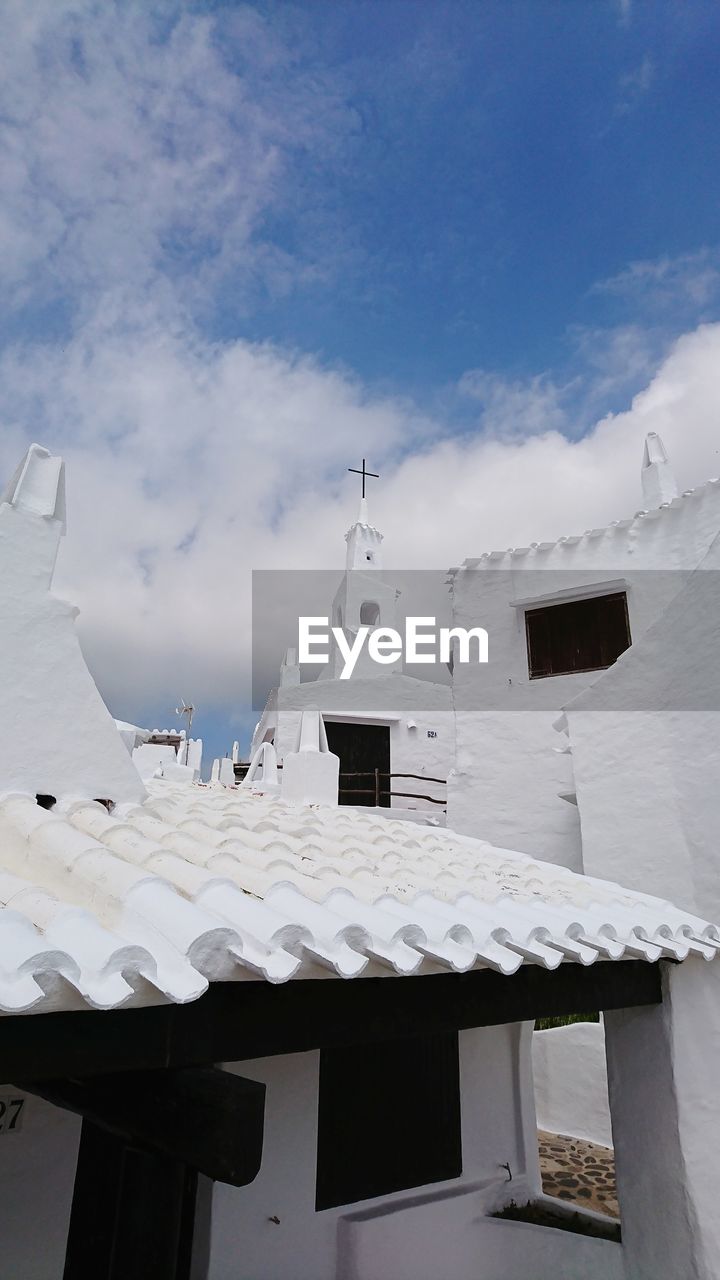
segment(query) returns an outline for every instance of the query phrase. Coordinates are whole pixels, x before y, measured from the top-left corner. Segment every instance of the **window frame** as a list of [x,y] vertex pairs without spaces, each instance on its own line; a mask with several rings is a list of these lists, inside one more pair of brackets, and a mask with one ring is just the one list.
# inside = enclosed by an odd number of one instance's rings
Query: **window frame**
[[[630,648],[632,644],[627,588],[623,587],[619,589],[599,591],[595,594],[585,593],[572,597],[548,601],[534,605],[527,604],[524,609],[525,640],[529,680],[546,679],[583,674],[590,674],[608,669],[615,664],[620,656]],[[547,614],[554,610],[618,599],[622,599],[627,645],[610,662],[597,665],[567,668],[559,671],[533,671],[531,640],[531,618],[541,613]]]

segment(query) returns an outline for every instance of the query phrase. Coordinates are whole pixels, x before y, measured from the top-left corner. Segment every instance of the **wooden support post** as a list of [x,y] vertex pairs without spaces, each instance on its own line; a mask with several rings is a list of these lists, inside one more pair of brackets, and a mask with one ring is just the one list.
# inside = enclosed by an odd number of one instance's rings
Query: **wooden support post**
[[190,1280],[197,1174],[181,1163],[157,1153],[140,1150],[85,1119],[82,1130],[63,1280],[164,1280]]
[[198,1070],[138,1072],[92,1078],[31,1083],[27,1091],[84,1116],[63,1280],[190,1280],[198,1169],[214,1179],[245,1186],[258,1173],[262,1148],[265,1085],[211,1068]]

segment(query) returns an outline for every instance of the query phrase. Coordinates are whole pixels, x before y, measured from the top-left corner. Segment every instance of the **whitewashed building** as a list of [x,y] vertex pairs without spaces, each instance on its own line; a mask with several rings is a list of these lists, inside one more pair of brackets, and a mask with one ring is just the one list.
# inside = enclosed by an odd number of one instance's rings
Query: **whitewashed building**
[[[669,1280],[720,1277],[720,1231],[714,1199],[720,1168],[717,1044],[720,1037],[720,930],[692,910],[477,839],[335,804],[337,761],[324,748],[321,717],[307,713],[279,784],[270,766],[245,788],[155,776],[143,784],[84,665],[68,608],[48,590],[62,522],[60,461],[34,445],[0,506],[0,621],[2,706],[17,743],[0,758],[0,1075],[0,1220],[3,1273],[26,1280],[204,1280],[387,1280],[558,1280]],[[585,1010],[589,1003],[606,1011],[610,1091],[622,1216],[622,1243],[599,1215],[580,1214],[590,1236],[532,1223],[533,1206],[568,1218],[567,1207],[541,1196],[528,1032],[536,1015]],[[528,1207],[528,1222],[493,1216],[511,1201]],[[63,702],[46,697],[50,680],[74,691]],[[66,723],[83,725],[83,735],[62,733]],[[286,794],[302,785],[303,803]]]
[[[460,831],[474,831],[481,819],[486,837],[583,871],[584,843],[572,761],[566,740],[559,738],[555,725],[563,710],[654,625],[706,557],[720,530],[720,481],[714,480],[679,495],[662,442],[653,432],[646,440],[641,473],[644,508],[629,518],[554,541],[486,553],[451,571],[454,625],[468,626],[481,622],[490,635],[488,666],[457,665],[452,678],[456,721],[456,760],[448,795],[448,822]],[[634,671],[639,672],[643,660],[630,659]]]
[[[720,915],[720,786],[720,667],[718,663],[718,637],[720,633],[720,530],[693,575],[682,575],[680,589],[663,611],[622,657],[587,689],[568,702],[558,725],[567,744],[582,827],[583,868],[588,874],[609,877],[621,874],[630,886],[648,885],[688,907],[700,906],[714,918]],[[712,493],[711,505],[715,505],[715,487],[697,492],[699,505]],[[628,836],[636,850],[628,857]]]
[[[278,687],[272,690],[252,739],[251,755],[264,743],[274,743],[279,761],[295,746],[303,710],[312,706],[321,710],[330,747],[340,758],[340,803],[403,810],[406,817],[426,815],[444,821],[447,778],[456,754],[451,687],[405,674],[402,663],[384,667],[371,659],[365,646],[349,679],[340,678],[344,660],[336,642],[331,643],[328,663],[318,668],[317,678],[302,680],[295,647],[289,650],[282,667]],[[327,614],[332,626],[341,628],[351,644],[362,626],[376,632],[399,628],[399,591],[383,570],[382,535],[369,519],[367,499],[362,497],[358,517],[346,534],[346,568]]]
[[[489,553],[453,572],[454,621],[483,620],[491,635],[489,668],[455,668],[457,759],[449,790],[449,822],[459,830],[474,831],[480,821],[487,836],[596,877],[620,879],[716,917],[720,911],[718,760],[720,737],[720,684],[716,654],[720,617],[720,482],[714,479],[679,495],[663,443],[652,433],[646,440],[641,471],[644,508],[629,519],[554,542]],[[544,1127],[605,1143],[611,1143],[603,1024],[589,1023],[537,1033],[533,1048],[539,1120]],[[592,627],[582,633],[583,612]]]
[[[134,765],[143,779],[154,777],[173,777],[177,780],[199,780],[202,772],[202,739],[188,738],[185,730],[174,731],[166,730],[140,730],[141,739],[131,748],[131,755]],[[128,733],[121,730],[121,736],[128,737]]]

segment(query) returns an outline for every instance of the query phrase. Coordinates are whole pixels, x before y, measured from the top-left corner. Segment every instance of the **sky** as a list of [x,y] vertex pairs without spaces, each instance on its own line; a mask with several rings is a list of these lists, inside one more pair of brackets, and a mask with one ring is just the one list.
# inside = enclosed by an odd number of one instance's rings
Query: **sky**
[[631,514],[641,506],[639,470],[645,432],[663,435],[683,489],[720,473],[720,83],[716,69],[720,5],[659,0],[272,0],[254,4],[116,0],[1,0],[0,89],[0,471],[7,478],[33,439],[66,457],[69,525],[58,563],[56,591],[80,606],[79,635],[89,665],[114,716],[152,727],[172,724],[180,696],[197,706],[194,726],[212,755],[246,743],[256,717],[250,708],[251,570],[340,568],[359,493],[347,469],[365,457],[374,472],[370,513],[385,535],[386,566],[439,569],[485,551],[573,533]]

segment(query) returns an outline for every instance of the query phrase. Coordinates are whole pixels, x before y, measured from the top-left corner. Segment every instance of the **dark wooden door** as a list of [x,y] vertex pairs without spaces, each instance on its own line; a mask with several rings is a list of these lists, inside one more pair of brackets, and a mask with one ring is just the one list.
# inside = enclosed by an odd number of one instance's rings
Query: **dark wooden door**
[[[386,725],[325,721],[330,751],[337,755],[340,761],[339,804],[373,806],[377,803],[385,807],[390,806],[390,728]],[[378,796],[376,800],[376,784]]]

